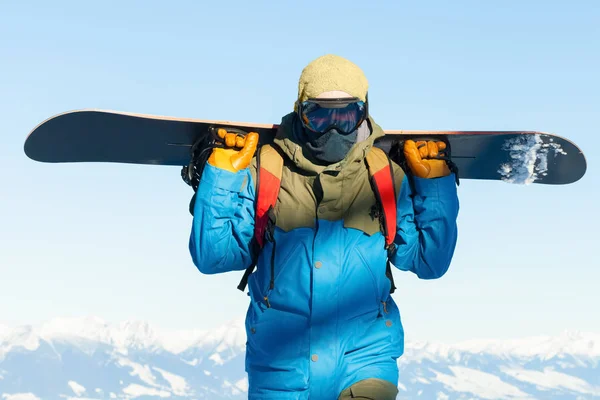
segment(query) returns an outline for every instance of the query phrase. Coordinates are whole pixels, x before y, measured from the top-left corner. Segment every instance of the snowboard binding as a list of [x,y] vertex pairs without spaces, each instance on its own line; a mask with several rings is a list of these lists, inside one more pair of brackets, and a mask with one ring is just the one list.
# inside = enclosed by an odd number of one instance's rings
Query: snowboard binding
[[[219,127],[213,126],[209,126],[206,132],[197,139],[191,147],[190,152],[190,160],[188,164],[182,167],[181,174],[182,179],[187,185],[191,186],[194,191],[194,195],[191,200],[189,210],[193,216],[193,207],[197,190],[199,185],[203,170],[207,163],[213,149],[226,147],[224,141],[218,135]],[[228,133],[234,133],[240,136],[245,137],[248,133],[238,128],[225,127]]]
[[[197,191],[202,172],[213,149],[226,147],[224,142],[218,135],[219,127],[210,126],[205,134],[199,137],[191,147],[190,152],[190,162],[186,165],[182,167],[181,175],[184,182],[193,188],[194,192]],[[234,133],[240,136],[244,137],[248,134],[244,130],[229,127],[223,129],[226,129],[228,133]]]

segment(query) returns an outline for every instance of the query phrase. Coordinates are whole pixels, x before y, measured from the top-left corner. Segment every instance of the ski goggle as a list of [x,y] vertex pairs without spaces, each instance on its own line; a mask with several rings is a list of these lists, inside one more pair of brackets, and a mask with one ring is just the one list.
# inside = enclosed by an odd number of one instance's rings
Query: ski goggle
[[356,130],[367,118],[367,104],[357,98],[344,98],[340,99],[310,99],[299,104],[298,109],[298,113],[301,118],[303,126],[313,132],[323,134],[334,128],[343,134],[349,134]]

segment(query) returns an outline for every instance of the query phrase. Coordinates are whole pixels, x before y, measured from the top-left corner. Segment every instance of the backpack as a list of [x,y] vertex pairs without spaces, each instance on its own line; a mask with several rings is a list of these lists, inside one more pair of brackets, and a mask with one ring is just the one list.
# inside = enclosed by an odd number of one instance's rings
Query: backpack
[[[276,244],[274,239],[275,217],[273,212],[278,196],[281,182],[284,160],[275,145],[264,144],[257,153],[257,166],[254,239],[256,254],[263,248],[266,239],[273,243],[273,256],[275,253]],[[386,275],[391,282],[390,293],[394,293],[395,289],[389,258],[395,249],[394,239],[396,232],[397,199],[395,183],[391,161],[387,153],[380,148],[372,147],[366,156],[366,160],[370,181],[376,200],[376,207],[374,216],[379,218],[381,231],[385,238],[385,248],[388,252],[388,259],[386,269]],[[239,290],[244,291],[249,277],[256,266],[256,261],[251,266],[247,268],[238,286]],[[274,288],[274,260],[271,259],[271,272],[270,289]],[[269,307],[268,299],[265,299],[268,307]]]

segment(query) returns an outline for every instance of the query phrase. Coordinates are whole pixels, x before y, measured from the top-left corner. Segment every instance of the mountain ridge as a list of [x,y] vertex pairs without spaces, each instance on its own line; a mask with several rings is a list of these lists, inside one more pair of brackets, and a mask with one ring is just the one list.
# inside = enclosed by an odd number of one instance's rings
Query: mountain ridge
[[[131,319],[114,323],[93,316],[78,318],[56,318],[37,325],[0,326],[0,400],[77,399],[143,399],[147,398],[240,399],[247,397],[248,382],[244,371],[245,341],[244,318],[236,318],[214,329],[163,330],[145,321]],[[398,399],[410,398],[439,399],[577,399],[600,398],[600,334],[569,330],[554,336],[535,336],[513,339],[474,339],[452,343],[407,340],[405,354],[398,361],[400,371]]]
[[[96,316],[84,317],[55,318],[37,325],[30,324],[13,326],[0,325],[0,344],[11,338],[26,348],[33,349],[41,338],[46,341],[79,338],[120,347],[147,348],[157,347],[175,354],[181,353],[191,347],[203,346],[211,342],[216,342],[226,338],[226,342],[242,349],[245,345],[244,318],[239,317],[212,329],[166,330],[158,328],[146,321],[129,319],[116,323],[110,323]],[[422,349],[441,354],[456,350],[473,353],[490,353],[498,355],[503,353],[518,354],[525,356],[540,355],[552,356],[561,354],[580,355],[600,358],[600,333],[588,332],[576,330],[564,330],[558,335],[540,335],[509,339],[487,339],[483,338],[449,342],[438,340],[407,340],[411,349]]]

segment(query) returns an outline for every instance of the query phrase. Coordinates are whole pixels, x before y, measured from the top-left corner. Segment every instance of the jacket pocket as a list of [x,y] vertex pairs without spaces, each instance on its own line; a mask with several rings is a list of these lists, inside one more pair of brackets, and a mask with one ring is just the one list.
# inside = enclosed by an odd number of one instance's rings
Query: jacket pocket
[[[302,241],[295,241],[291,244],[286,246],[281,246],[285,239],[281,239],[279,244],[276,243],[264,248],[261,255],[258,260],[258,266],[256,271],[249,276],[248,285],[251,298],[253,302],[263,303],[258,308],[264,312],[264,306],[271,307],[267,302],[271,300],[271,295],[273,291],[270,286],[273,272],[274,274],[274,287],[277,288],[278,280],[285,272],[292,257],[302,246]],[[274,268],[271,267],[274,262]]]
[[255,320],[250,319],[247,325],[248,338],[247,338],[245,368],[252,382],[253,390],[258,391],[280,391],[283,387],[290,391],[304,391],[308,389],[308,379],[310,346],[308,321],[305,317],[271,308]]

